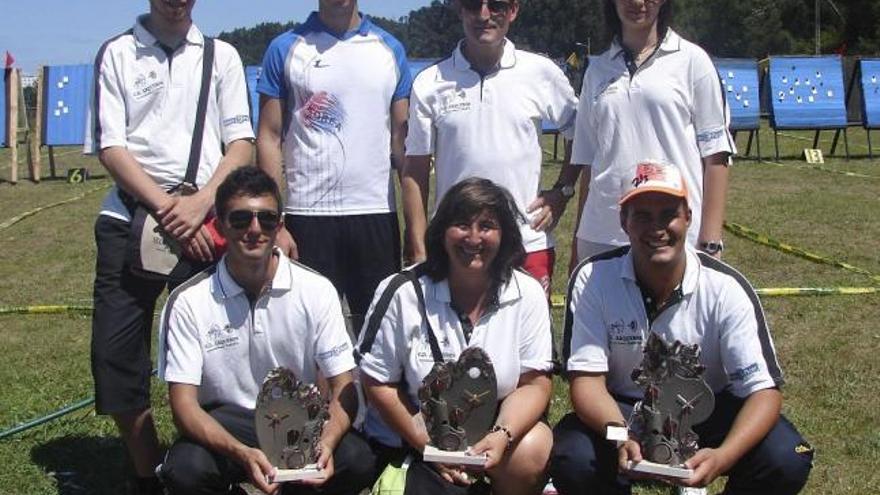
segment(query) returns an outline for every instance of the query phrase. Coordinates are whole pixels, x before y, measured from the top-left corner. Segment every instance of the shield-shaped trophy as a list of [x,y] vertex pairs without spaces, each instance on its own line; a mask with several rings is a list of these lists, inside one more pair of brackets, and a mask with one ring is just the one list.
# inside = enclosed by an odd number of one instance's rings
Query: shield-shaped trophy
[[698,344],[685,345],[677,340],[668,345],[661,336],[652,332],[648,337],[641,366],[633,371],[632,380],[645,390],[643,399],[636,404],[629,422],[629,434],[639,442],[644,460],[629,466],[630,470],[671,477],[688,478],[694,473],[683,463],[698,451],[698,436],[691,427],[708,419],[714,409],[714,394],[702,376],[705,368],[700,362],[700,348]]
[[319,454],[318,445],[325,421],[329,416],[327,403],[316,386],[299,381],[290,369],[279,367],[268,372],[256,401],[255,414],[255,427],[259,446],[276,469],[274,475],[269,478],[271,482],[292,481],[325,477],[316,465]]
[[484,465],[488,458],[483,455],[476,456],[467,454],[468,449],[486,435],[494,422],[497,406],[497,383],[493,365],[488,355],[481,348],[471,347],[463,351],[456,362],[436,363],[431,371],[424,379],[419,391],[420,408],[430,440],[423,453],[424,461],[458,465]]

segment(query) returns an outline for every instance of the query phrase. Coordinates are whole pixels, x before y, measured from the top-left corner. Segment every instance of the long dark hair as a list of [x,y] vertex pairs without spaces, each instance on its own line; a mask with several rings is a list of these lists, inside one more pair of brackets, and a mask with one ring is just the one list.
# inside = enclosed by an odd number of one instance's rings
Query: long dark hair
[[[615,4],[616,0],[605,0],[603,4],[604,8],[605,26],[611,35],[611,37],[622,41],[622,24],[617,12]],[[657,22],[657,28],[658,40],[662,41],[666,34],[672,19],[673,7],[673,0],[666,0],[659,10]]]
[[458,183],[449,189],[441,201],[426,231],[426,244],[427,258],[425,264],[425,272],[436,282],[449,276],[449,256],[444,246],[445,233],[448,227],[463,221],[470,221],[484,211],[494,216],[498,221],[501,232],[501,239],[498,252],[490,267],[490,276],[495,286],[508,282],[514,269],[522,265],[525,257],[519,225],[524,220],[509,192],[488,179],[478,178],[468,178]]

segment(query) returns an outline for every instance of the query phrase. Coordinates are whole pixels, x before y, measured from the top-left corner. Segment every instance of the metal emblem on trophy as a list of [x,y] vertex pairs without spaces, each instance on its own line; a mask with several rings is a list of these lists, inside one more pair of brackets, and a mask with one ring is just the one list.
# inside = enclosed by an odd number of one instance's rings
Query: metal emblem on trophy
[[[685,345],[678,341],[668,345],[660,335],[650,333],[644,351],[644,357],[640,367],[633,370],[632,380],[645,390],[643,399],[636,404],[630,417],[627,434],[639,442],[644,460],[637,463],[630,461],[629,467],[632,471],[678,478],[689,478],[694,472],[683,464],[698,451],[698,435],[692,430],[693,426],[707,420],[714,408],[714,394],[702,376],[705,367],[699,363],[700,349],[699,344]],[[609,429],[609,439],[613,435]]]
[[423,453],[424,461],[455,465],[484,465],[488,458],[484,455],[468,455],[467,450],[487,434],[494,422],[497,406],[497,383],[493,365],[488,355],[481,348],[471,347],[463,351],[456,362],[436,363],[431,371],[424,379],[418,393],[421,411],[430,440]]
[[315,385],[303,383],[296,378],[291,370],[279,366],[268,373],[257,397],[255,412],[255,427],[259,446],[276,469],[269,482],[293,481],[307,479],[321,478],[325,475],[316,465],[319,454],[318,445],[323,429],[325,420],[329,418],[328,405]]

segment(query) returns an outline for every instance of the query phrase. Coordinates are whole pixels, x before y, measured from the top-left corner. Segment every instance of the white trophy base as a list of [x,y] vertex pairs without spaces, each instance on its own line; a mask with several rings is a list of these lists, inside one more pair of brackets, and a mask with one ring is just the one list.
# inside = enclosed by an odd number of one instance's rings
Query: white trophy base
[[430,445],[426,445],[423,452],[423,460],[427,462],[431,462],[452,465],[461,465],[484,466],[488,460],[488,456],[484,454],[480,455],[469,455],[464,451],[444,451],[436,448]]
[[627,465],[627,469],[634,472],[649,474],[675,478],[690,478],[693,474],[693,470],[685,467],[679,467],[656,463],[644,460],[639,462],[628,461]]
[[310,464],[300,469],[276,469],[269,481],[272,483],[307,480],[312,479],[318,479],[326,477],[325,473],[314,464]]

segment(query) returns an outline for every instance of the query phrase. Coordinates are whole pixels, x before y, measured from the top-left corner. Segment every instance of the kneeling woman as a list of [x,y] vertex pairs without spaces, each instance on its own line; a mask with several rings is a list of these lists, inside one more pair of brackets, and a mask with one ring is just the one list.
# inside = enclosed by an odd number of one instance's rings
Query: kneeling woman
[[[433,331],[445,361],[455,361],[464,349],[478,346],[488,354],[495,369],[499,402],[495,427],[470,449],[472,453],[489,455],[483,473],[489,478],[494,494],[540,494],[553,438],[550,429],[541,419],[551,397],[552,342],[547,301],[540,283],[517,269],[524,257],[518,222],[521,217],[509,193],[487,179],[466,179],[450,189],[440,203],[426,233],[427,262],[413,268],[424,297],[424,312],[420,310],[419,296],[413,283],[391,284],[392,276],[379,285],[359,343],[361,378],[370,404],[364,429],[384,461],[408,450],[420,453],[430,439],[416,421],[418,388],[435,363],[428,334]],[[407,472],[407,494],[468,493],[475,477],[454,466],[424,463],[416,459]]]

